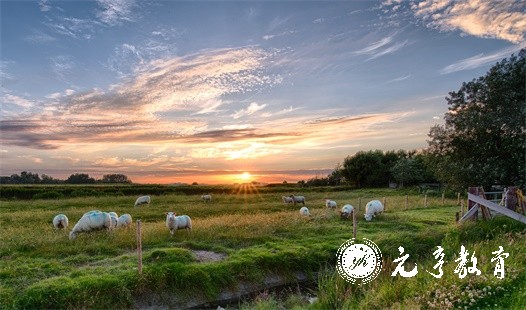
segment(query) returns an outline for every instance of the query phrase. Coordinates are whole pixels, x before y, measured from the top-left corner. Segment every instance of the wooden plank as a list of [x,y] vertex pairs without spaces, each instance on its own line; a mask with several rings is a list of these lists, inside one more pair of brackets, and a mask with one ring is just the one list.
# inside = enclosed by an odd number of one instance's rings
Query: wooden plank
[[472,206],[471,209],[469,209],[459,221],[459,223],[463,223],[465,221],[469,219],[478,211],[480,205],[476,204]]
[[492,210],[507,216],[523,223],[526,224],[526,216],[525,216],[494,203],[472,194],[468,193],[468,200],[484,206]]

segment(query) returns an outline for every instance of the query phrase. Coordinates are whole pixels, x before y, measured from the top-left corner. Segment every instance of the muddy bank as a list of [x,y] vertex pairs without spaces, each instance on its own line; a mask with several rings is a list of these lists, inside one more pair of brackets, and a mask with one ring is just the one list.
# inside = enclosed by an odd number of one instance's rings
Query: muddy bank
[[293,278],[279,275],[268,275],[265,280],[259,283],[245,282],[239,282],[234,289],[223,289],[214,299],[206,299],[200,292],[196,292],[195,296],[180,296],[175,292],[145,292],[135,297],[134,308],[139,309],[215,309],[219,306],[225,307],[230,306],[236,308],[241,301],[247,301],[252,299],[262,292],[285,290],[288,288],[305,287],[314,287],[315,280],[317,276],[316,274],[308,275],[302,272],[294,273]]

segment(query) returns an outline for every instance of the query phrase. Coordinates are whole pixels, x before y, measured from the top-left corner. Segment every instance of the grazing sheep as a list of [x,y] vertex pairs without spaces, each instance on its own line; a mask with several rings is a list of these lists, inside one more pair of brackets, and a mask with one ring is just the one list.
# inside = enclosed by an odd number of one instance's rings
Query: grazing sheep
[[111,217],[109,213],[97,211],[90,211],[81,217],[74,227],[70,233],[69,237],[71,240],[76,239],[77,234],[81,232],[89,232],[95,230],[108,229],[112,229],[112,222]]
[[148,204],[149,206],[150,202],[150,196],[142,196],[138,198],[137,197],[136,203],[135,201],[134,207],[136,207],[143,204]]
[[55,229],[63,229],[68,227],[69,223],[67,216],[63,214],[57,214],[53,219],[53,225]]
[[342,208],[340,212],[341,218],[346,219],[347,219],[352,216],[352,214],[354,210],[353,206],[349,204],[345,204]]
[[328,208],[335,209],[337,207],[337,203],[334,200],[326,199],[326,207]]
[[371,221],[373,217],[383,212],[384,211],[384,207],[382,203],[378,200],[372,200],[366,204],[366,209],[364,217],[365,217],[366,221]]
[[300,214],[300,215],[305,216],[311,216],[311,215],[307,207],[303,207],[299,210]]
[[109,212],[108,214],[110,215],[112,227],[111,228],[113,229],[117,227],[118,221],[118,216],[116,212]]
[[282,195],[282,200],[284,203],[285,204],[289,204],[294,202],[292,198],[293,197],[283,196]]
[[187,229],[191,232],[192,226],[192,222],[190,217],[186,215],[176,216],[176,212],[167,212],[166,215],[166,225],[168,229],[169,229],[172,236],[177,229]]
[[131,225],[132,221],[132,218],[130,214],[124,214],[120,216],[117,221],[117,228],[126,228]]
[[304,196],[300,196],[290,195],[290,196],[293,200],[294,205],[295,204],[298,203],[303,203],[301,204],[305,205],[305,198]]
[[205,194],[207,195],[202,195],[201,198],[205,203],[210,202],[212,198],[210,194]]

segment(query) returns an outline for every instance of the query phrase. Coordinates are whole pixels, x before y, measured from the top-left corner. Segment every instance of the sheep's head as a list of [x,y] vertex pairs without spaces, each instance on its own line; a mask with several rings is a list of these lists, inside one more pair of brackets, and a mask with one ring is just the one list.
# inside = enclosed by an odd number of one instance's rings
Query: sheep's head
[[365,214],[364,216],[366,221],[371,221],[373,217],[373,215],[371,214]]
[[71,240],[75,240],[76,238],[76,233],[73,231],[71,231],[69,235],[69,239]]

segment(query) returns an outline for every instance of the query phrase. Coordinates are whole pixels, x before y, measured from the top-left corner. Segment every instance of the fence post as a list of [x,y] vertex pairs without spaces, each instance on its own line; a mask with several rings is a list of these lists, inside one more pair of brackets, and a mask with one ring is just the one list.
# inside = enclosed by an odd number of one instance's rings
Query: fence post
[[386,211],[386,197],[383,197],[383,200],[384,212]]
[[142,237],[141,220],[137,220],[137,244],[138,264],[138,271],[141,276],[142,273],[142,266],[143,268],[142,261]]
[[461,200],[460,204],[461,206],[461,217],[465,216],[464,215],[464,200]]
[[357,234],[357,224],[356,215],[356,211],[351,212],[353,213],[353,238],[356,238]]
[[457,205],[460,205],[461,202],[460,197],[460,192],[457,192]]
[[424,205],[427,209],[428,205],[427,198],[427,194],[425,194],[424,201]]
[[445,200],[445,194],[443,191],[442,196],[441,200],[442,199],[441,201],[443,207],[444,206]]
[[405,202],[405,210],[409,209],[408,208],[408,196],[406,193]]

